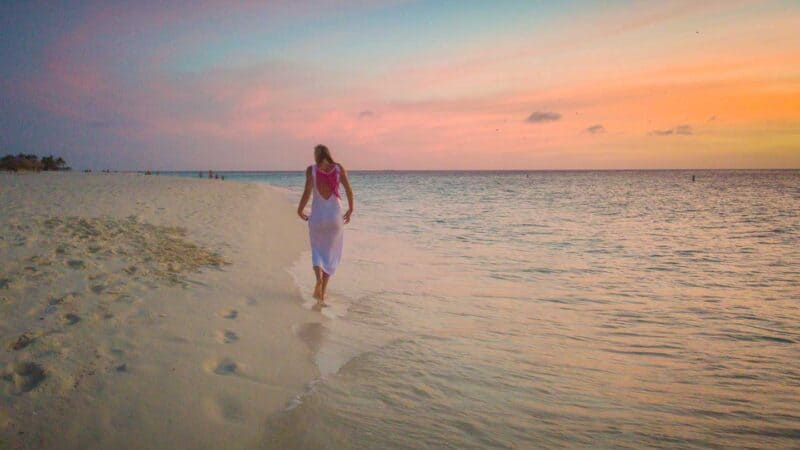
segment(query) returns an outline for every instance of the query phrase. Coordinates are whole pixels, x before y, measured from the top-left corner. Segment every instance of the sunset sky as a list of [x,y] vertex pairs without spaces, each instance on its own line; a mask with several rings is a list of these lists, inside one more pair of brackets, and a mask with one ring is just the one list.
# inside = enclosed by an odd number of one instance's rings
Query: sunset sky
[[0,153],[62,154],[75,168],[295,170],[309,165],[314,144],[326,143],[349,169],[796,168],[800,166],[800,11],[799,1],[607,1],[603,2],[497,1],[204,1],[4,2],[0,8]]

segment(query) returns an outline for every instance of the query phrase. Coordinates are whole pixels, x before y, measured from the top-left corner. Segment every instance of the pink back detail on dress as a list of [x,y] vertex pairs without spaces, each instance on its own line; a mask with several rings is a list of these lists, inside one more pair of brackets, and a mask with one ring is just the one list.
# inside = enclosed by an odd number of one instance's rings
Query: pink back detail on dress
[[338,198],[340,198],[339,187],[339,170],[337,165],[334,165],[332,170],[330,172],[326,172],[322,171],[319,167],[315,165],[316,175],[316,179],[318,183],[322,183],[327,184],[330,188],[330,192]]

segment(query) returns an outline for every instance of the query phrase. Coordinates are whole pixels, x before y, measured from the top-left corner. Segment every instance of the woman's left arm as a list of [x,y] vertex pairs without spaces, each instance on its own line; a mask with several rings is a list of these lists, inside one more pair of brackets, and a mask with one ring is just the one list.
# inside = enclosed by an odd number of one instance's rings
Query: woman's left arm
[[354,208],[354,197],[347,172],[343,166],[339,164],[341,175],[341,181],[345,188],[349,206],[347,211],[343,217],[345,225],[350,222],[350,218],[353,212]]

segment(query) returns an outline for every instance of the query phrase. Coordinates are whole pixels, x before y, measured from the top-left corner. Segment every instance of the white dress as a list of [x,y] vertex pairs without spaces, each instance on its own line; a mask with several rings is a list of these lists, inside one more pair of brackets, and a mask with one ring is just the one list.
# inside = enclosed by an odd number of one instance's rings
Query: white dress
[[[341,258],[343,246],[343,236],[344,226],[341,200],[332,192],[327,199],[320,194],[317,185],[317,168],[314,164],[311,168],[313,183],[313,196],[311,212],[308,222],[312,256],[312,266],[320,268],[329,275],[334,274]],[[339,170],[338,166],[334,164],[334,169],[338,174]]]

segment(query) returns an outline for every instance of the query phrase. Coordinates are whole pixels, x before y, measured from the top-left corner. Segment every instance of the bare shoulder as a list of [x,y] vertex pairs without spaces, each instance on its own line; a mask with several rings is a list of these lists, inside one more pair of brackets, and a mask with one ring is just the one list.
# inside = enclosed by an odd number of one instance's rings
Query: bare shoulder
[[312,172],[312,166],[308,166],[305,172],[307,176],[311,176]]
[[340,163],[336,163],[336,164],[341,172],[346,172],[345,167]]

